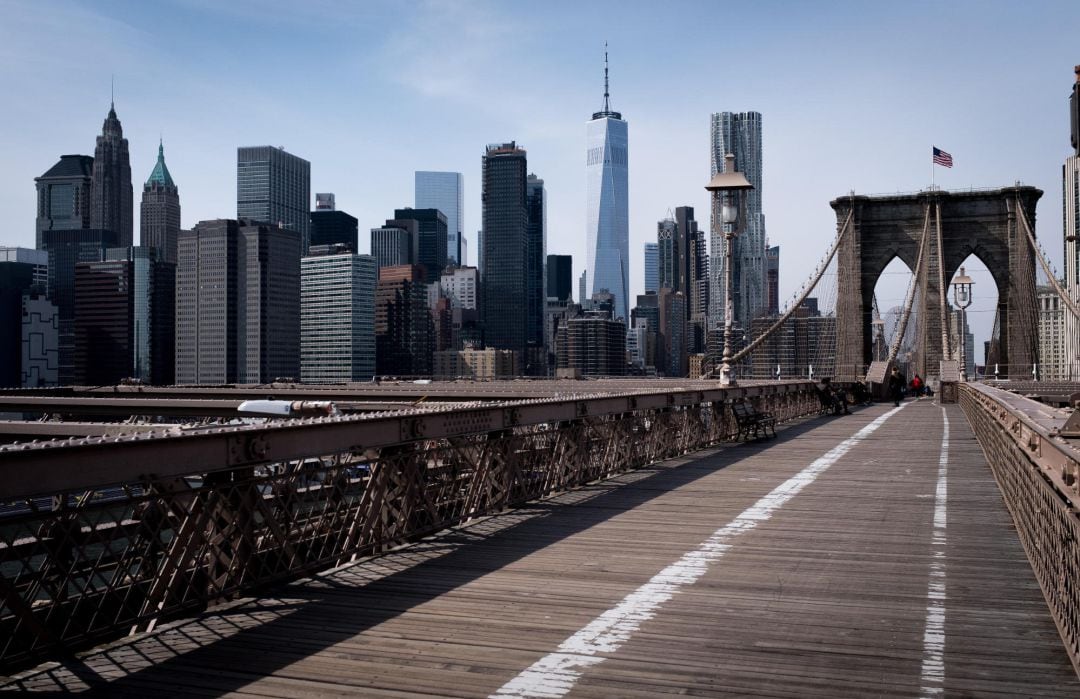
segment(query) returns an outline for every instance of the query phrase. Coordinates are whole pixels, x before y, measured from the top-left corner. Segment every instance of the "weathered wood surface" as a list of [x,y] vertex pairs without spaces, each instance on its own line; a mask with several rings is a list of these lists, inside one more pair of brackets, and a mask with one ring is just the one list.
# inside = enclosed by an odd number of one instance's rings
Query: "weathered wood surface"
[[[48,664],[0,685],[7,690],[70,690],[113,696],[271,696],[488,696],[603,613],[822,455],[892,407],[886,405],[861,410],[851,417],[813,419],[782,430],[778,440],[726,447],[663,463],[431,538],[416,545],[280,589],[263,597],[109,646],[69,662]],[[697,581],[678,592],[600,663],[584,670],[568,697],[649,697],[665,694],[786,697],[917,696],[924,692],[923,660],[943,410],[927,400],[908,404],[755,528],[740,535]],[[946,407],[950,423],[947,514],[944,695],[948,696],[1078,696],[1080,688],[977,443],[957,406]]]

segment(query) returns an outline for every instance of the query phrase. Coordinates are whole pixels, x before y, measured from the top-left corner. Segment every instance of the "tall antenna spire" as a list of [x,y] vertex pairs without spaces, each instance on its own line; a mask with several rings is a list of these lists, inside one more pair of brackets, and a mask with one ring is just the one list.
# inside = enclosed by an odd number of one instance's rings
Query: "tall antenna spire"
[[605,40],[604,63],[604,101],[602,110],[594,113],[592,119],[609,118],[622,119],[621,114],[611,110],[610,105],[609,78],[608,57],[607,43]]
[[114,101],[115,93],[115,76],[111,74],[110,83],[110,105],[111,109],[114,109],[115,99]]
[[608,45],[605,40],[605,55],[604,78],[604,112],[610,112],[609,95],[608,64]]

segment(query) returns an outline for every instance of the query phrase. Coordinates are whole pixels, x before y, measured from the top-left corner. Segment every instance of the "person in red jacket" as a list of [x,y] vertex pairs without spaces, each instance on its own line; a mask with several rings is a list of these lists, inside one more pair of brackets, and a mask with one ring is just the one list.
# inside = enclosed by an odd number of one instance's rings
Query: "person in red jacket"
[[913,378],[911,384],[913,395],[917,398],[923,396],[923,384],[922,380],[916,372]]

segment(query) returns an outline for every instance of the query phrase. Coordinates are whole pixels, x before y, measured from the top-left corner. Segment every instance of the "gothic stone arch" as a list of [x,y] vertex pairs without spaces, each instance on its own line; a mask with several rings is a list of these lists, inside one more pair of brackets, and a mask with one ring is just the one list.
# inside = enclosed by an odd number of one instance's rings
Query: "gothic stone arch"
[[[1037,355],[1037,304],[1035,290],[1035,259],[1015,209],[1020,204],[1034,230],[1036,205],[1043,192],[1035,187],[1018,186],[999,189],[967,192],[927,191],[916,194],[888,196],[845,196],[831,201],[840,228],[852,211],[852,228],[838,249],[837,376],[852,379],[863,377],[872,358],[872,298],[878,277],[893,257],[899,257],[914,271],[929,208],[927,253],[918,282],[923,295],[917,312],[924,314],[915,370],[925,377],[938,376],[939,361],[943,358],[938,270],[941,261],[946,288],[959,265],[972,253],[982,259],[993,275],[997,287],[1001,361],[1013,377],[1029,376]],[[940,215],[942,251],[936,250],[938,211]]]

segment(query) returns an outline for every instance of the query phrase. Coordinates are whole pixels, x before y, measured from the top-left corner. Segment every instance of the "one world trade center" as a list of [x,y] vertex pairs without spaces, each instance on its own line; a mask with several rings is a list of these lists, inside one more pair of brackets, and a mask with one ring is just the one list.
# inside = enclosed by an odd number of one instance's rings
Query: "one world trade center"
[[611,110],[609,100],[607,54],[605,50],[605,84],[603,110],[593,114],[587,125],[587,200],[586,209],[587,257],[586,266],[592,294],[605,290],[615,296],[615,316],[628,320],[627,304],[629,296],[628,231],[628,173],[627,124],[620,113]]

